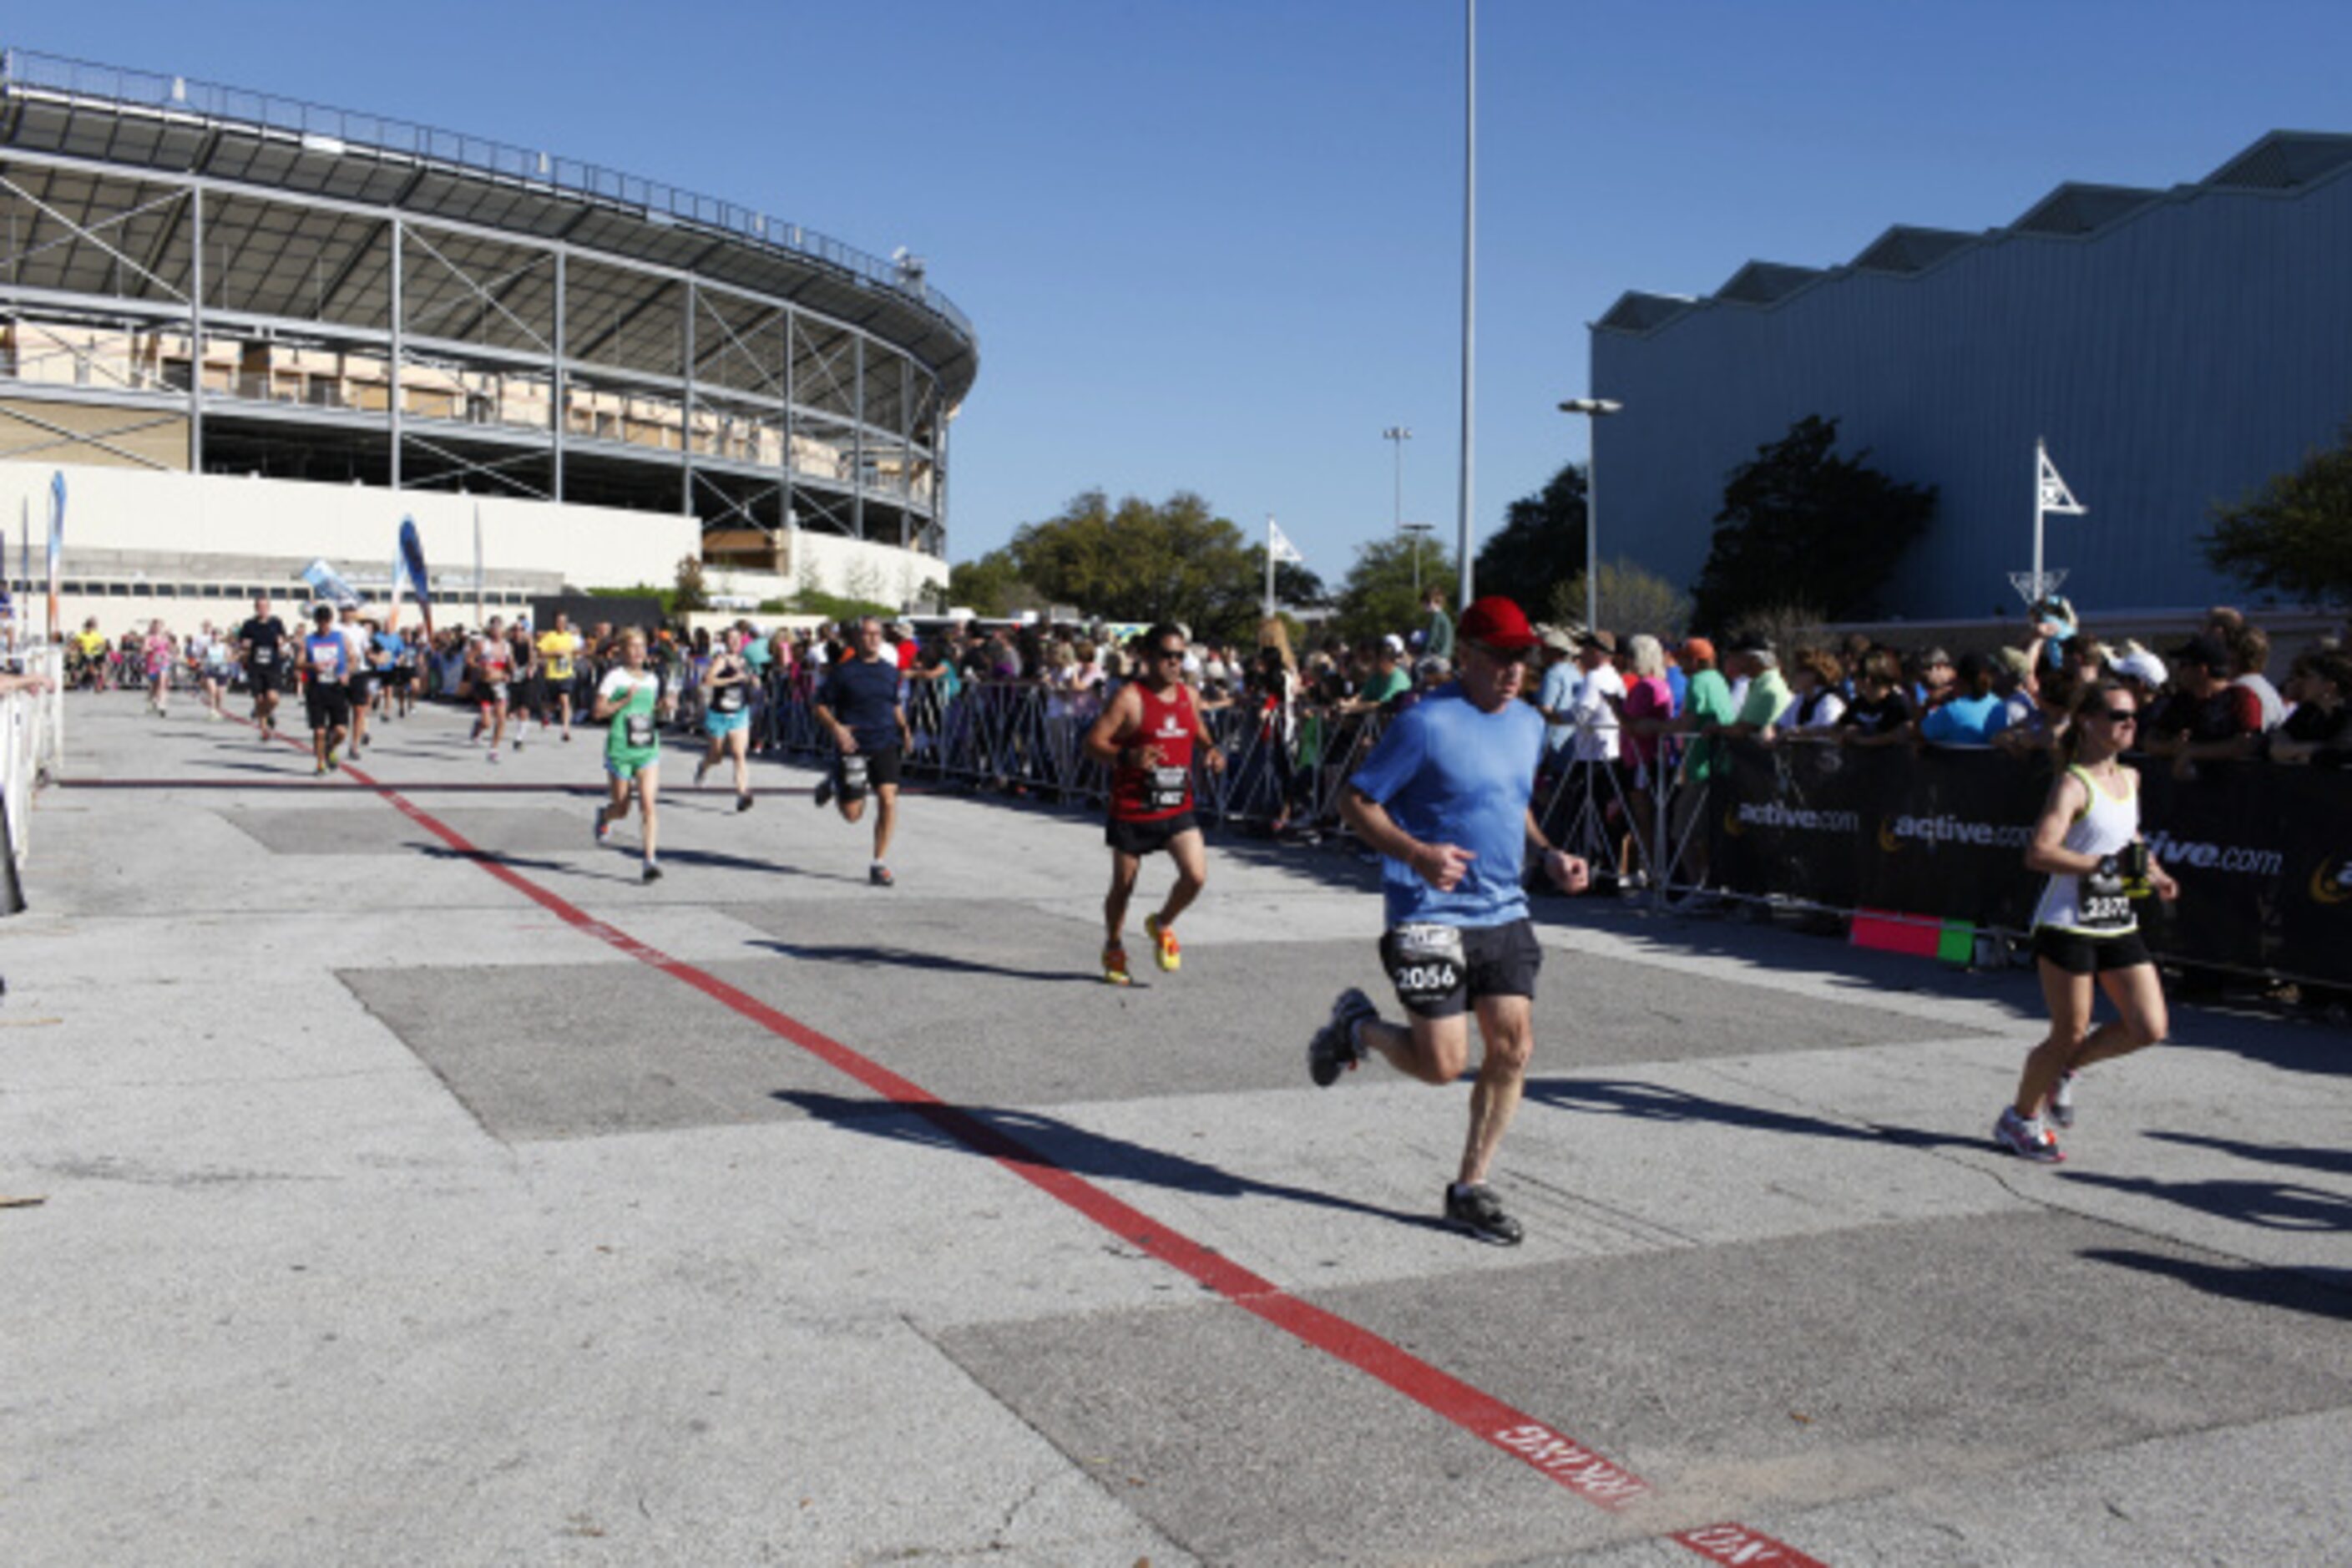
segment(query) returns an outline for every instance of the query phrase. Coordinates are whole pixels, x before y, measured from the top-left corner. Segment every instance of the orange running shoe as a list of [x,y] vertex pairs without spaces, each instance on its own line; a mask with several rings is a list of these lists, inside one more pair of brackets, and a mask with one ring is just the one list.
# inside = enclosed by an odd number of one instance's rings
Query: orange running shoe
[[1116,985],[1129,985],[1131,982],[1127,955],[1122,943],[1115,942],[1106,944],[1102,951],[1101,959],[1103,978],[1106,983]]
[[1181,948],[1175,933],[1162,924],[1156,914],[1146,916],[1144,922],[1146,933],[1154,943],[1157,962],[1162,972],[1175,972],[1181,968]]

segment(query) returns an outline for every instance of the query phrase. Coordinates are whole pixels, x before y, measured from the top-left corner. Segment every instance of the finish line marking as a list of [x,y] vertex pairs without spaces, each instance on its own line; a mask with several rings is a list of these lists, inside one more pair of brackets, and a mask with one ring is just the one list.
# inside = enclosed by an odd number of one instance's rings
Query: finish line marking
[[[887,1068],[696,966],[652,948],[494,859],[394,788],[347,763],[341,771],[484,871],[572,927],[694,989],[829,1065],[884,1100],[914,1114],[1125,1241],[1302,1342],[1358,1369],[1602,1510],[1620,1510],[1654,1491],[1650,1483],[1591,1448],[1354,1323],[1307,1301],[1181,1234],[993,1127]],[[1719,1522],[1664,1537],[1713,1562],[1780,1568],[1828,1568],[1818,1560],[1743,1524]]]

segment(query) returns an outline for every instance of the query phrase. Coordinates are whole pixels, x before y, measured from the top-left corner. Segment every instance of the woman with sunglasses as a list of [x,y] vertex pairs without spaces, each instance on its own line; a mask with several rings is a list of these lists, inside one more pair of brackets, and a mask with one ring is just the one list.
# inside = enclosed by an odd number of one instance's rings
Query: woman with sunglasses
[[[2084,687],[2059,744],[2063,767],[2037,824],[2024,864],[2049,876],[2033,918],[2033,952],[2052,1020],[2050,1034],[2027,1058],[2013,1104],[2002,1110],[1992,1133],[1999,1145],[2025,1159],[2050,1163],[2064,1158],[2044,1120],[2062,1128],[2074,1124],[2073,1084],[2076,1072],[2092,1063],[2126,1054],[2166,1038],[2168,1018],[2156,968],[2138,931],[2133,900],[2152,891],[2168,901],[2179,897],[2179,885],[2149,855],[2140,833],[2137,773],[2118,761],[2134,742],[2138,700],[2120,682],[2103,680]],[[2094,1029],[2091,1026],[2095,990],[2105,990],[2119,1016]]]

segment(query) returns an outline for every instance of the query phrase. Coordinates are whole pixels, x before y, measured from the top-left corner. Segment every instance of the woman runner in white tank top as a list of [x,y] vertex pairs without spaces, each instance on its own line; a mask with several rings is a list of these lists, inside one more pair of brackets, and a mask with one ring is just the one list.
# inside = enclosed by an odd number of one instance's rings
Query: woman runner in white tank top
[[[2013,1104],[2002,1110],[1994,1129],[1995,1142],[2023,1158],[2051,1163],[2063,1157],[2043,1120],[2073,1126],[2073,1076],[2090,1063],[2126,1054],[2165,1038],[2169,1025],[2157,971],[2138,931],[2132,897],[2151,890],[2167,901],[2178,898],[2179,885],[2149,857],[2141,874],[2132,863],[2142,857],[2137,772],[2117,760],[2134,738],[2137,703],[2133,692],[2116,682],[2089,684],[2074,703],[2060,751],[2067,765],[2053,785],[2025,857],[2026,868],[2049,876],[2034,916],[2033,950],[2052,1022],[2049,1035],[2027,1058]],[[2104,989],[2120,1016],[2095,1029],[2090,1026],[2096,991]]]

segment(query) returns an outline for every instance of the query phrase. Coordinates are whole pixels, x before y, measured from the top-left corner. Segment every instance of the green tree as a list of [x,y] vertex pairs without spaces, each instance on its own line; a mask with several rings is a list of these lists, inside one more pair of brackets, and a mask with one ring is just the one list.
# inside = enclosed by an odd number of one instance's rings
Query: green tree
[[969,608],[982,616],[999,617],[1042,604],[1042,596],[1022,580],[1020,571],[1007,550],[998,549],[969,562],[950,565],[947,595],[951,605]]
[[1389,633],[1406,635],[1422,627],[1426,618],[1415,592],[1415,545],[1419,546],[1419,580],[1423,585],[1452,585],[1458,574],[1454,555],[1408,536],[1377,538],[1361,545],[1339,594],[1332,628],[1351,642],[1372,638]]
[[[1630,634],[1645,632],[1665,640],[1678,640],[1690,625],[1692,601],[1666,579],[1622,559],[1602,562],[1599,572],[1598,623],[1622,639]],[[1585,616],[1586,589],[1582,572],[1555,585],[1546,607],[1555,623],[1582,625]]]
[[[1475,579],[1478,591],[1507,595],[1532,612],[1555,602],[1559,585],[1581,574],[1584,562],[1588,475],[1583,468],[1572,463],[1564,465],[1539,491],[1509,503],[1503,529],[1485,541],[1475,559]],[[1582,620],[1580,592],[1574,619]]]
[[1156,504],[1130,495],[1113,505],[1102,490],[1076,496],[1056,517],[1018,528],[1006,550],[1023,579],[1054,602],[1115,621],[1183,622],[1198,636],[1239,636],[1255,625],[1262,590],[1262,554],[1253,556],[1238,526],[1213,513],[1205,500],[1182,490]]
[[1849,458],[1833,455],[1839,421],[1811,415],[1798,420],[1780,441],[1759,448],[1757,458],[1733,470],[1727,483],[1710,552],[1695,588],[1695,619],[1702,628],[1725,628],[1748,612],[1780,604],[1799,592],[1832,620],[1869,618],[1881,609],[1879,594],[1901,557],[1934,518],[1937,489],[1901,483],[1866,466],[1867,449]]
[[667,608],[669,614],[680,616],[690,612],[709,610],[709,604],[703,565],[698,556],[690,554],[681,558],[677,566],[674,589]]
[[2206,559],[2216,570],[2237,578],[2250,587],[2312,603],[2352,603],[2352,423],[2348,423],[2336,447],[2312,451],[2296,469],[2276,475],[2234,504],[2214,508],[2215,529],[2201,538]]

